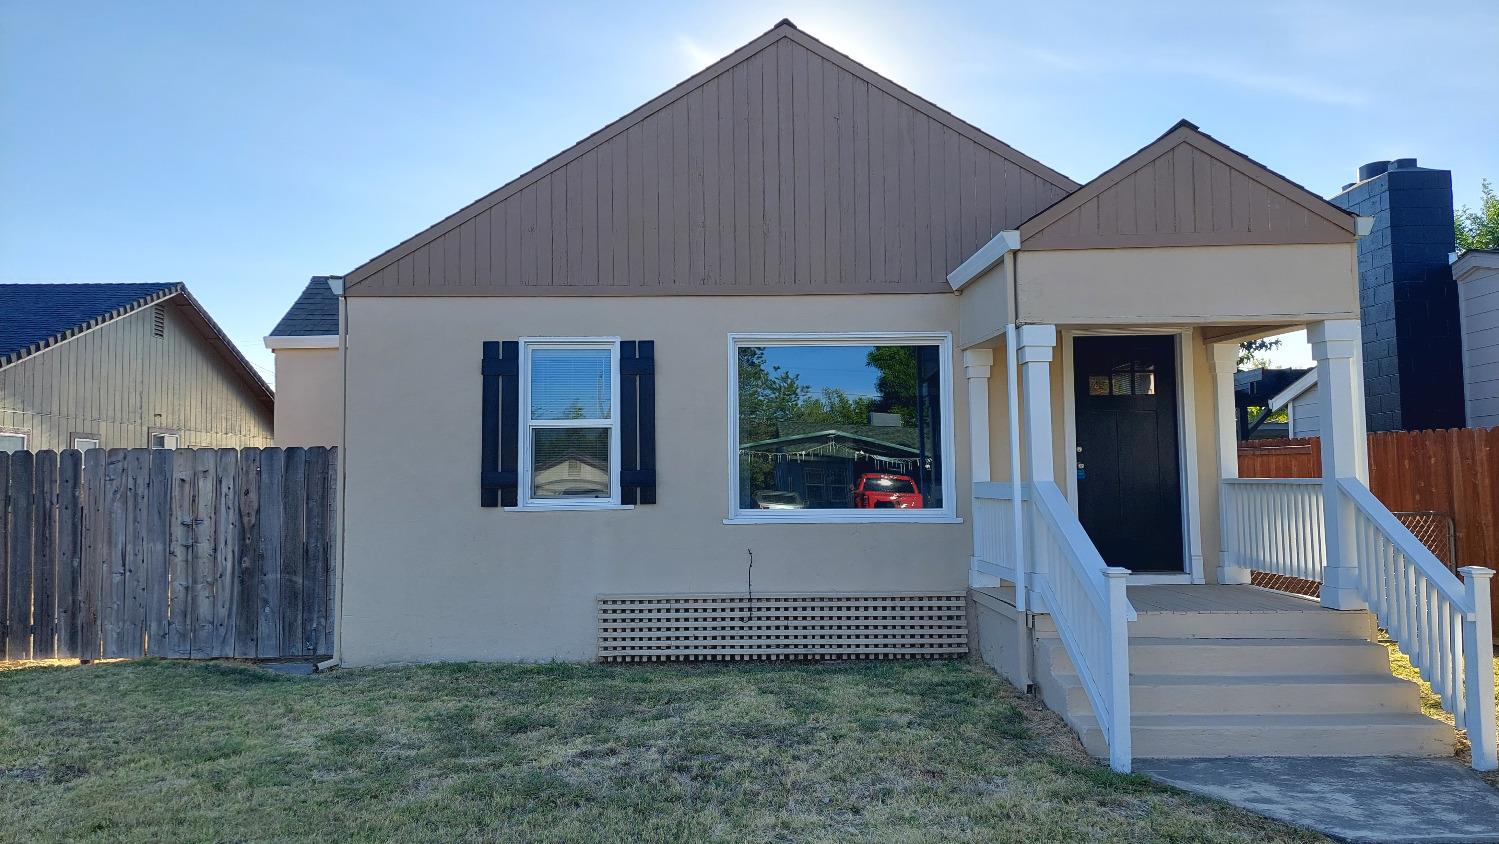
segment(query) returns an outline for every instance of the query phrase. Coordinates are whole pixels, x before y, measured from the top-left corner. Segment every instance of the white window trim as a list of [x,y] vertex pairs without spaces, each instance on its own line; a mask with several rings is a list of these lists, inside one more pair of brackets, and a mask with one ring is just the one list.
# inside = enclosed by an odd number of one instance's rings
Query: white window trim
[[6,428],[0,427],[0,435],[15,437],[20,437],[22,441],[22,445],[19,451],[25,451],[29,450],[30,442],[30,429],[10,428]]
[[[871,523],[908,524],[955,524],[963,522],[956,512],[955,441],[953,411],[953,392],[952,335],[948,332],[871,332],[857,333],[821,332],[817,333],[730,333],[727,344],[727,457],[729,462],[726,524],[848,524]],[[801,346],[806,345],[849,346],[880,345],[937,345],[939,349],[941,432],[941,455],[943,507],[913,511],[840,509],[767,511],[741,509],[738,502],[739,476],[737,349],[746,346]]]
[[[621,447],[620,442],[620,337],[524,337],[519,340],[519,391],[518,506],[503,508],[509,511],[632,510],[634,505],[622,504],[619,476]],[[548,420],[536,426],[530,416],[531,382],[531,350],[536,349],[608,349],[611,353],[611,404],[609,421],[609,463],[610,497],[606,499],[565,500],[532,498],[533,489],[532,434],[534,427],[552,428],[573,427],[606,428],[605,420]]]

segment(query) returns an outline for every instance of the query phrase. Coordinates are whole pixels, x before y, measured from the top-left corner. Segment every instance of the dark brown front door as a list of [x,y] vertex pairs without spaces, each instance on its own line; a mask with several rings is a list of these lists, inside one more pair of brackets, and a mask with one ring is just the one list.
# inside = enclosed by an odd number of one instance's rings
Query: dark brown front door
[[1174,336],[1169,335],[1081,336],[1074,339],[1078,509],[1080,521],[1106,562],[1138,572],[1184,572],[1177,414],[1177,380]]

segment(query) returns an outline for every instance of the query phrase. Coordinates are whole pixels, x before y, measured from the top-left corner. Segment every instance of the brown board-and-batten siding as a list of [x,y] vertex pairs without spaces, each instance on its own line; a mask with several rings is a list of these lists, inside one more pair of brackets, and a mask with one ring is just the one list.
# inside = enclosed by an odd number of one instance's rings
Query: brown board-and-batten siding
[[230,447],[271,445],[271,401],[247,386],[187,312],[192,307],[179,295],[138,309],[0,369],[0,427],[26,431],[30,451],[70,449],[72,434],[96,435],[104,447],[146,447],[150,428],[180,431],[182,446]]
[[1052,207],[1029,219],[1020,228],[1025,248],[1034,250],[1180,246],[1346,243],[1354,238],[1354,217],[1198,130],[1184,120],[1170,131]]
[[1010,229],[1076,187],[1075,183],[877,75],[785,23],[548,162],[351,272],[345,284],[349,296],[765,294],[794,293],[950,292],[945,276],[1000,230]]

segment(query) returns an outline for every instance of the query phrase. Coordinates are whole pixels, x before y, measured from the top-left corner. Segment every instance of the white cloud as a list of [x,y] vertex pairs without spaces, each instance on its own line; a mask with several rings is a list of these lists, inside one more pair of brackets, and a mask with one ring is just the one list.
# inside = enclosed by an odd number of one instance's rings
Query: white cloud
[[678,35],[677,40],[677,49],[688,63],[690,71],[694,72],[704,69],[722,57],[722,54],[707,49],[691,38],[685,35]]

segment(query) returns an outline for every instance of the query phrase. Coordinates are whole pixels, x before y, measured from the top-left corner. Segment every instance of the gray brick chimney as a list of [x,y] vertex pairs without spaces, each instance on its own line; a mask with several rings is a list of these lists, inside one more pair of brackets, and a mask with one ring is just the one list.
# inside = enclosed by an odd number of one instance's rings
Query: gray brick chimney
[[1415,158],[1369,163],[1359,168],[1358,179],[1330,201],[1354,213],[1375,218],[1371,233],[1359,241],[1358,254],[1367,418],[1369,431],[1413,430],[1464,426],[1464,409],[1459,320],[1456,290],[1447,257],[1455,248],[1451,171],[1419,167]]

